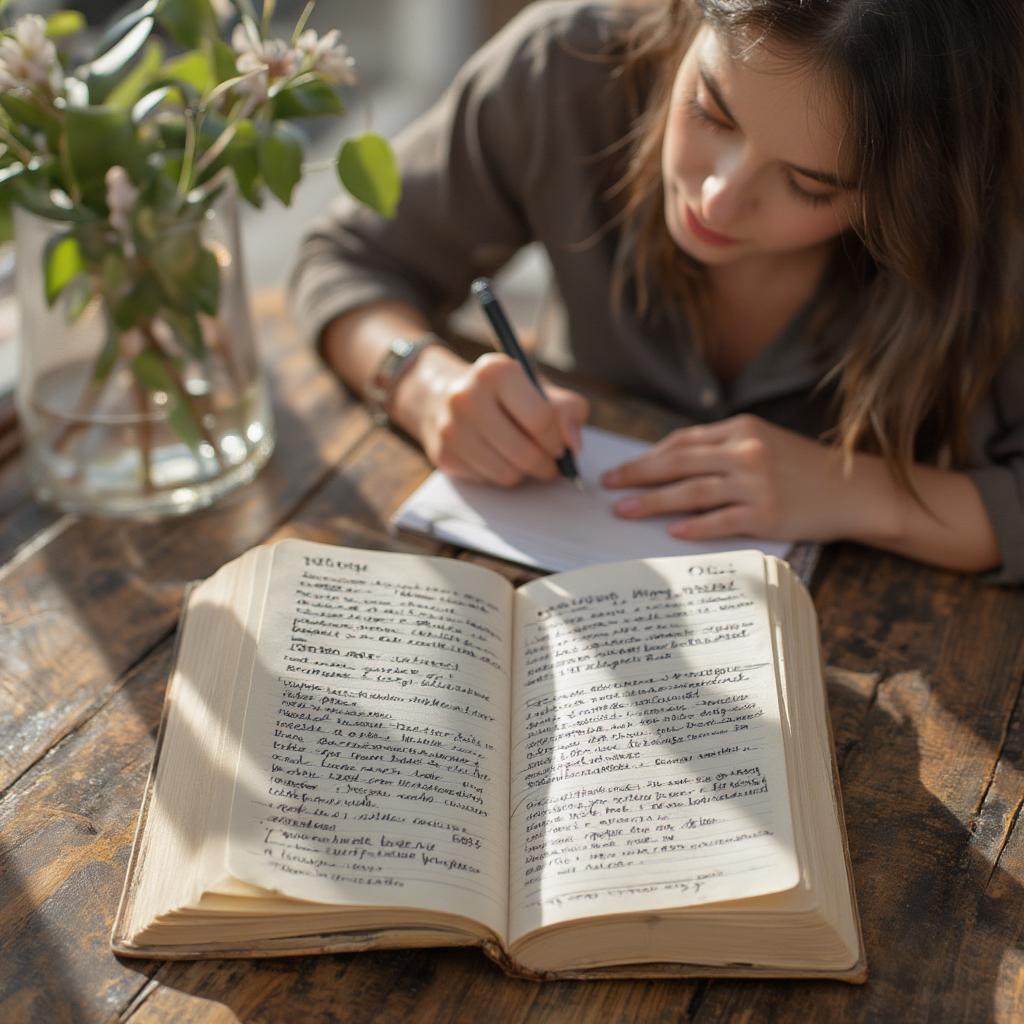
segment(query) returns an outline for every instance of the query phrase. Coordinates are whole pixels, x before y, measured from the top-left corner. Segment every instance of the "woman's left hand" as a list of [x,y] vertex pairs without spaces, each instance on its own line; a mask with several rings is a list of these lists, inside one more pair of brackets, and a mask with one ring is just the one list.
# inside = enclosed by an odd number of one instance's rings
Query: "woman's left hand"
[[616,514],[629,519],[671,514],[685,515],[667,526],[669,534],[687,540],[720,538],[740,535],[777,540],[832,540],[844,534],[844,520],[856,511],[850,508],[849,479],[843,476],[841,454],[836,450],[751,415],[740,415],[716,423],[675,430],[640,457],[603,474],[602,484],[609,488],[649,488],[615,503]]

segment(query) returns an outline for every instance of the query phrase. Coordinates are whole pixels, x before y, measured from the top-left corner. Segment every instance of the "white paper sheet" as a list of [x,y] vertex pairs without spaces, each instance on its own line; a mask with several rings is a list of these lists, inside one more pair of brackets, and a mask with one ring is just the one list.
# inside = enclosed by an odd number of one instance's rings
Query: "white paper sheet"
[[643,452],[649,444],[592,427],[585,427],[578,467],[587,490],[584,495],[564,479],[548,482],[529,482],[511,490],[451,479],[435,471],[395,512],[391,524],[507,560],[550,571],[563,571],[602,563],[641,558],[753,548],[785,558],[790,544],[736,537],[714,542],[686,542],[668,535],[665,526],[679,516],[627,521],[614,515],[611,505],[630,491],[604,489],[598,480],[603,472]]

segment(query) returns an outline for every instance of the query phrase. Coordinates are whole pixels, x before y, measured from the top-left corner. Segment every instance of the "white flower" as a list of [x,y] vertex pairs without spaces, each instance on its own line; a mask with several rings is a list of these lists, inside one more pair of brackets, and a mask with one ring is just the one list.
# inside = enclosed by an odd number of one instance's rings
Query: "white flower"
[[63,71],[58,61],[56,47],[46,36],[47,21],[39,15],[30,14],[21,17],[15,23],[11,32],[0,39],[0,91],[22,88],[43,87],[54,93],[60,92],[63,82]]
[[236,59],[236,67],[240,75],[248,76],[244,82],[239,84],[240,89],[261,101],[266,98],[269,85],[273,81],[289,78],[295,74],[301,58],[299,51],[291,48],[283,40],[275,39],[260,41],[253,40],[243,25],[236,25],[232,35],[232,45],[238,55]]
[[130,214],[138,199],[139,192],[132,183],[124,168],[116,165],[110,168],[105,175],[106,196],[110,224],[122,237],[122,244],[125,255],[130,258],[134,256],[135,250],[131,227]]
[[319,38],[314,30],[310,29],[302,33],[297,41],[297,48],[309,59],[312,69],[328,82],[338,85],[356,85],[356,76],[354,70],[354,62],[345,44],[340,42],[340,32],[336,29],[332,29]]

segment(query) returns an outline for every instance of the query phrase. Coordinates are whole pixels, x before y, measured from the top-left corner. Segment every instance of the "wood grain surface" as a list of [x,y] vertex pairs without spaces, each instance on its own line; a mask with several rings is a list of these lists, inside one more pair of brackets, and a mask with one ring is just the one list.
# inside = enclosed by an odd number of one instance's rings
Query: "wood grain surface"
[[[0,403],[0,1021],[7,1022],[385,1022],[803,1022],[1024,1021],[1024,839],[1020,817],[1024,779],[1024,591],[1001,589],[851,545],[827,549],[814,582],[855,878],[871,973],[867,984],[739,981],[535,983],[507,979],[476,950],[407,951],[268,960],[171,963],[120,960],[107,947],[154,741],[184,587],[256,543],[288,536],[366,547],[444,553],[488,564],[521,583],[529,571],[387,529],[388,515],[429,471],[424,458],[405,437],[377,428],[294,336],[276,300],[260,308],[264,354],[273,374],[279,446],[260,478],[213,509],[177,521],[149,524],[71,517],[35,504],[29,492],[10,404]],[[653,439],[672,425],[665,412],[594,395],[597,424]]]

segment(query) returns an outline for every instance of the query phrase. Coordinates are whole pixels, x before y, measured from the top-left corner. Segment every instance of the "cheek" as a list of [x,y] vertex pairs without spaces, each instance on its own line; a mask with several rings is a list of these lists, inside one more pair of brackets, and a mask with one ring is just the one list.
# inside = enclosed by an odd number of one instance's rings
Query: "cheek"
[[773,219],[773,233],[776,243],[782,248],[806,246],[824,242],[842,233],[849,225],[849,219],[843,207],[839,206],[812,207],[802,204],[799,199],[787,196],[780,204]]
[[698,171],[705,161],[699,139],[689,128],[685,118],[680,111],[675,117],[671,117],[667,126],[662,149],[662,170],[667,186]]

